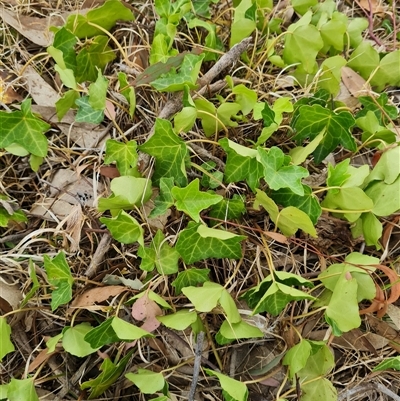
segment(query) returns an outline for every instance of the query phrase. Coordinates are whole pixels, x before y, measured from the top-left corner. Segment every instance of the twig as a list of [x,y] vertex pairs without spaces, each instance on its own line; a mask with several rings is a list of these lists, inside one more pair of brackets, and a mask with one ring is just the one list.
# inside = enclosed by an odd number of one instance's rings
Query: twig
[[89,266],[85,273],[85,277],[86,276],[89,278],[93,278],[97,273],[103,260],[105,254],[108,250],[110,246],[112,239],[111,235],[107,232],[108,233],[105,233],[100,241]]
[[400,401],[400,397],[393,392],[382,384],[378,382],[374,382],[370,383],[362,384],[347,390],[338,395],[338,401],[344,401],[351,400],[353,396],[361,393],[365,395],[365,393],[373,391],[378,391],[390,397],[395,401]]
[[194,401],[194,398],[196,390],[199,375],[201,364],[201,363],[203,348],[204,332],[200,332],[197,337],[197,339],[195,349],[195,356],[192,381],[188,397],[188,401]]

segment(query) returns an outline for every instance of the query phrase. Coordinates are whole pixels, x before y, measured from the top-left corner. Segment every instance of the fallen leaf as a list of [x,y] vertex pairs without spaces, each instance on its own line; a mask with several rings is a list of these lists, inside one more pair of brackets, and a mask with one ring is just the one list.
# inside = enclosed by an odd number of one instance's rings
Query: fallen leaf
[[64,24],[64,20],[60,16],[52,15],[46,18],[41,18],[22,15],[21,14],[5,8],[3,5],[0,9],[0,14],[4,22],[14,28],[22,35],[39,46],[46,47],[52,44],[54,34],[48,29],[52,26],[61,26]]
[[[22,297],[21,291],[18,285],[10,283],[8,281],[4,275],[0,275],[0,309],[1,315],[18,309],[21,301]],[[23,313],[17,313],[13,316],[11,324],[15,324],[18,321],[23,317]]]
[[117,296],[123,292],[129,290],[124,286],[106,286],[102,287],[98,287],[90,289],[77,296],[70,305],[68,312],[71,312],[73,308],[85,308],[102,302],[106,300],[110,297]]
[[162,311],[156,302],[148,298],[147,294],[145,294],[136,301],[132,306],[131,313],[133,318],[139,321],[145,321],[141,327],[145,331],[152,332],[158,328],[161,323],[155,317],[162,315]]
[[392,304],[390,305],[388,305],[387,312],[388,315],[399,331],[400,329],[400,309],[399,307]]
[[19,102],[23,101],[23,97],[20,95],[13,89],[12,84],[13,76],[6,71],[2,70],[0,70],[0,102],[1,102],[5,104],[10,104],[14,102],[14,101]]
[[364,9],[368,11],[372,11],[373,14],[382,13],[386,12],[385,11],[385,8],[384,8],[381,0],[359,0],[359,5]]
[[41,75],[31,66],[27,66],[23,71],[22,75],[26,80],[27,90],[34,101],[37,105],[42,106],[50,107],[54,106],[56,102],[61,98],[56,90],[43,79]]
[[47,348],[46,348],[39,352],[39,353],[33,360],[28,367],[28,371],[26,372],[30,373],[36,370],[41,364],[45,362],[53,355],[58,352],[57,350],[53,352],[49,353]]
[[368,82],[356,72],[349,67],[345,66],[342,69],[342,81],[345,86],[352,96],[356,97],[365,96],[371,92],[371,88]]

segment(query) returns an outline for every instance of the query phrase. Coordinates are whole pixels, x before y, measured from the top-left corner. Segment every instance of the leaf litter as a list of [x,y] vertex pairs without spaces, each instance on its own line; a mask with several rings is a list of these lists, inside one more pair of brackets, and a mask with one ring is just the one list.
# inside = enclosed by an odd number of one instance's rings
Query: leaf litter
[[[10,104],[29,94],[33,99],[32,112],[40,114],[51,128],[47,135],[49,142],[49,152],[46,165],[33,174],[26,160],[5,153],[2,170],[5,192],[29,212],[29,222],[7,227],[2,233],[2,276],[0,289],[2,314],[18,310],[18,303],[34,278],[29,272],[26,257],[33,254],[40,263],[48,253],[52,258],[61,250],[68,251],[67,257],[75,281],[68,316],[56,308],[50,310],[49,291],[44,285],[29,303],[31,310],[27,311],[33,322],[31,326],[20,321],[18,326],[25,335],[25,346],[20,348],[8,362],[8,370],[1,370],[2,383],[8,383],[30,354],[35,358],[36,364],[25,365],[32,374],[41,364],[40,376],[71,375],[71,393],[84,394],[74,373],[79,370],[80,360],[70,356],[56,365],[53,354],[47,354],[43,339],[53,337],[76,317],[72,308],[89,309],[88,313],[77,314],[77,323],[88,321],[94,325],[102,320],[90,311],[97,309],[105,315],[112,308],[122,308],[124,318],[128,320],[130,314],[138,322],[145,320],[141,328],[158,335],[146,348],[140,343],[127,370],[136,364],[157,371],[185,362],[193,357],[195,341],[189,330],[164,332],[157,318],[165,313],[158,303],[145,294],[134,302],[129,312],[124,304],[128,292],[141,290],[141,283],[145,283],[150,274],[138,268],[138,245],[124,245],[117,243],[105,250],[106,258],[101,261],[101,270],[92,283],[83,278],[105,230],[99,223],[96,200],[109,186],[109,178],[99,176],[106,138],[129,137],[139,118],[142,123],[133,130],[135,139],[142,144],[167,100],[148,89],[145,85],[154,80],[150,74],[162,74],[167,71],[154,69],[136,77],[136,82],[141,84],[137,114],[132,122],[108,103],[107,124],[76,123],[73,112],[68,112],[60,123],[54,105],[59,96],[60,82],[45,59],[35,58],[25,70],[23,78],[11,90],[6,78],[2,79],[2,103]],[[367,312],[386,311],[392,321],[385,321],[367,313],[361,329],[354,329],[340,337],[330,337],[330,329],[320,320],[303,320],[301,324],[290,318],[308,312],[307,302],[299,302],[286,309],[264,327],[266,344],[257,339],[222,346],[205,355],[214,373],[221,369],[233,377],[254,382],[248,385],[252,397],[273,397],[286,376],[280,360],[285,349],[298,343],[297,331],[302,330],[307,339],[318,341],[329,339],[337,362],[329,376],[342,390],[354,382],[361,384],[374,365],[374,357],[387,357],[400,350],[398,308],[396,302],[400,295],[397,272],[378,264],[377,284],[387,283],[389,296],[379,292]],[[292,241],[273,231],[273,224],[258,211],[251,210],[248,217],[249,248],[244,258],[237,263],[227,259],[218,261],[209,257],[218,255],[221,239],[208,233],[213,249],[185,250],[187,263],[212,269],[213,281],[231,285],[230,291],[236,302],[241,293],[265,279],[273,265],[284,259],[283,270],[306,277],[316,277],[326,264],[334,264],[336,256],[350,254],[359,244],[352,241],[347,225],[340,222],[325,214],[317,226],[318,242],[300,234]],[[8,42],[22,50],[20,60],[24,66],[37,50],[52,44],[52,33],[47,29],[51,25],[61,26],[76,4],[64,4],[65,10],[47,10],[31,5],[22,10],[24,15],[4,5],[0,12],[7,27]],[[142,23],[133,26],[138,32],[126,30],[126,23],[120,22],[114,34],[123,43],[134,42],[138,49],[149,47],[147,24],[153,17],[151,4],[139,4]],[[189,151],[168,125],[163,129],[170,140],[165,143],[154,135],[153,157],[168,152],[168,144],[182,165]],[[262,82],[265,87],[275,87],[274,81],[286,82],[281,92],[300,97],[304,94],[292,88],[291,76],[263,76],[254,70],[245,79]],[[187,299],[177,297],[168,282],[160,277],[156,294],[175,308],[186,307]],[[341,78],[351,97],[357,98],[369,88],[352,69]],[[171,235],[178,232],[181,218],[177,211],[191,207],[182,201],[158,227]],[[156,162],[154,179],[162,181],[160,170],[173,170],[175,183],[182,187],[187,186],[187,176],[176,165],[161,165]],[[179,390],[189,388],[193,368],[173,373],[169,382]],[[136,397],[131,388],[111,383],[107,395],[115,400]],[[396,260],[398,243],[394,233],[384,244],[392,260]],[[360,2],[360,6],[372,15],[383,11],[380,2]],[[221,311],[217,308],[207,322],[209,332],[217,332]],[[38,390],[55,392],[63,382],[53,377]],[[98,369],[102,360],[94,354],[85,360],[88,369]],[[398,379],[393,373],[381,373],[381,381],[393,380],[391,388],[399,388]],[[34,270],[41,283],[46,283],[48,272],[37,265]],[[121,276],[121,283],[107,284],[105,273]],[[5,61],[8,71],[18,75],[13,57]],[[327,143],[317,155],[321,159],[333,150]],[[208,384],[203,377],[200,383],[200,392],[207,394]],[[306,113],[298,123],[301,134],[306,128]],[[180,65],[180,60],[171,58],[166,70]],[[347,99],[341,100],[353,110],[360,104]],[[247,133],[233,130],[233,136],[242,141]],[[188,234],[204,238],[193,225]],[[106,352],[115,357],[117,347],[113,343]],[[198,220],[202,217],[201,210],[188,211]],[[108,78],[113,75],[115,66],[111,64],[106,69]],[[60,391],[57,398],[78,399]],[[268,91],[259,85],[259,94],[268,98]],[[174,347],[178,354],[173,358],[166,347]],[[351,121],[336,124],[345,131]],[[332,142],[334,135],[328,126],[328,142]],[[18,240],[26,238],[23,248],[17,246]],[[215,385],[209,392],[215,396],[219,390]],[[250,124],[244,130],[253,131],[257,124]],[[57,286],[57,278],[51,273],[52,285]],[[63,19],[52,15],[51,11],[62,13]],[[76,215],[74,222],[68,219],[75,209]],[[349,139],[346,147],[353,151],[353,145]],[[153,238],[147,233],[146,243],[150,244]],[[362,394],[355,399],[371,399]],[[245,305],[242,314],[251,313]],[[30,229],[35,230],[33,236],[27,236]],[[63,350],[58,346],[57,353],[62,356]],[[240,237],[231,245],[237,247]],[[222,36],[227,39],[222,23]],[[316,176],[323,175],[316,167]],[[103,281],[108,285],[96,288]],[[32,382],[25,382],[29,391]],[[183,50],[190,52],[186,42]],[[278,136],[274,145],[280,146]],[[55,399],[48,395],[43,399]]]

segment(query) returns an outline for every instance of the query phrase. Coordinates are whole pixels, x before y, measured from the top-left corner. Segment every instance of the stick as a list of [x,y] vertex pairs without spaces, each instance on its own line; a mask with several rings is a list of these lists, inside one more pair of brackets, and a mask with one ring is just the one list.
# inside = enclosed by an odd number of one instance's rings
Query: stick
[[89,266],[85,273],[85,277],[86,276],[89,278],[93,278],[96,274],[100,268],[101,263],[103,260],[105,254],[108,250],[110,246],[112,240],[111,236],[108,232],[106,233],[105,233],[100,241],[91,261]]
[[193,377],[188,397],[188,401],[194,401],[194,398],[196,390],[199,374],[201,365],[201,361],[203,349],[204,332],[201,331],[198,335],[197,338],[195,349],[195,356],[193,372]]

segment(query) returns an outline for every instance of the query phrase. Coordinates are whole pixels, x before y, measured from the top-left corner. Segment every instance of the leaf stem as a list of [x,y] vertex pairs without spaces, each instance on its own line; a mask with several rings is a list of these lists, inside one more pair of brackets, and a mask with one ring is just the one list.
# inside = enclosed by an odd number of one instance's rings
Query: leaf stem
[[347,210],[333,209],[321,207],[322,210],[325,211],[335,213],[353,214],[359,213],[363,213],[372,212],[372,209],[358,210]]

